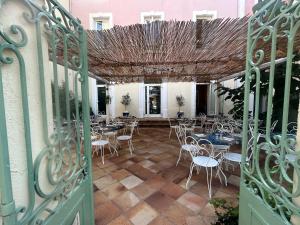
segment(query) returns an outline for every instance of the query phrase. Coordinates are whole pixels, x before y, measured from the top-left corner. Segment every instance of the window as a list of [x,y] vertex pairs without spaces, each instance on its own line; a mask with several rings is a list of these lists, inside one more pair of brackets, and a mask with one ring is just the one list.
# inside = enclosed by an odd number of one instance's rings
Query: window
[[162,12],[142,12],[141,15],[141,23],[150,23],[156,21],[160,21],[164,20],[164,13]]
[[112,28],[113,24],[112,19],[112,14],[110,13],[94,13],[96,14],[91,14],[89,15],[90,23],[90,29],[99,30],[103,30]]
[[212,20],[217,18],[217,11],[201,10],[203,11],[193,11],[193,21],[200,20],[198,19],[207,20]]
[[103,22],[101,21],[95,21],[95,29],[98,30],[103,30]]

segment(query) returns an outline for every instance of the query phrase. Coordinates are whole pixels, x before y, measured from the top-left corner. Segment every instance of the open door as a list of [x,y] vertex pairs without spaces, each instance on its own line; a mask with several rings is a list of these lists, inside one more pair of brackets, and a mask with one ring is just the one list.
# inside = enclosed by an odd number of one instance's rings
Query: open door
[[207,84],[197,84],[196,87],[196,113],[197,117],[200,113],[208,114],[207,113],[208,108],[207,110],[208,89],[209,85]]
[[[292,98],[291,88],[297,81],[293,78],[292,71],[294,58],[299,54],[299,35],[300,19],[299,15],[300,1],[293,1],[270,0],[268,1],[260,1],[254,8],[254,15],[249,19],[248,30],[246,69],[245,81],[243,127],[243,140],[242,149],[243,153],[241,169],[240,202],[240,212],[239,225],[271,225],[300,224],[300,209],[299,205],[300,187],[300,165],[299,160],[300,156],[295,133],[290,133],[288,129],[289,115],[289,110]],[[266,116],[266,124],[265,128],[261,128],[259,114],[261,106],[259,101],[255,101],[255,109],[253,118],[253,122],[249,123],[248,113],[250,90],[250,82],[255,82],[255,98],[260,100],[261,80],[261,65],[266,62],[270,62],[270,68],[268,68],[268,86]],[[280,107],[274,107],[275,102],[279,100],[275,96],[274,85],[279,85],[284,90],[283,101]],[[255,142],[253,148],[249,149],[247,145],[249,138],[254,136],[254,140],[257,140],[260,132],[262,138]],[[285,64],[286,68],[283,72],[277,71],[276,63],[280,61]],[[281,116],[275,130],[273,129],[276,121],[275,113]],[[283,82],[277,83],[276,76],[281,76],[284,72]],[[286,55],[279,54],[286,51]],[[250,132],[248,127],[252,127]]]

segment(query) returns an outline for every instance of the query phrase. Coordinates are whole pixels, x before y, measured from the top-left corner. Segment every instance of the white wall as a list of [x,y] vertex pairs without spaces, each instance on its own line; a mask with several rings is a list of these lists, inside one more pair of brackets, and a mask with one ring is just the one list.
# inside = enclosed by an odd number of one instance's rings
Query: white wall
[[[220,101],[220,110],[218,111],[222,112],[221,106],[222,108],[223,106],[223,111],[224,115],[229,115],[228,112],[233,108],[233,104],[231,100],[224,101],[222,100],[225,99],[227,97],[227,93],[226,95],[222,96],[219,97]],[[223,82],[223,86],[229,88],[234,89],[235,87],[235,83],[234,79],[231,79]],[[223,104],[222,102],[223,101]]]
[[191,99],[192,93],[192,82],[168,82],[168,116],[171,117],[177,117],[177,113],[179,110],[179,108],[177,104],[176,97],[177,95],[181,95],[183,96],[185,100],[185,104],[181,109],[181,111],[183,111],[185,116],[188,117],[192,116],[191,108],[191,104],[192,98]]
[[122,96],[128,93],[130,93],[129,94],[131,98],[131,102],[129,106],[127,107],[127,111],[129,111],[130,115],[134,116],[139,117],[139,83],[130,83],[126,84],[119,84],[115,85],[115,96],[113,96],[115,101],[115,113],[116,117],[121,116],[125,109],[124,105],[121,104]]

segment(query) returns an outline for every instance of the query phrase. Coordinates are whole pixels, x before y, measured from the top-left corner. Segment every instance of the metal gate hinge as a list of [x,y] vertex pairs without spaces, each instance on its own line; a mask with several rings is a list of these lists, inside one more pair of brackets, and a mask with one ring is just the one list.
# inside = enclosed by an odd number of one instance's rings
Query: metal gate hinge
[[15,202],[13,201],[7,204],[1,204],[0,207],[0,216],[4,217],[9,216],[15,213],[16,212],[15,207]]

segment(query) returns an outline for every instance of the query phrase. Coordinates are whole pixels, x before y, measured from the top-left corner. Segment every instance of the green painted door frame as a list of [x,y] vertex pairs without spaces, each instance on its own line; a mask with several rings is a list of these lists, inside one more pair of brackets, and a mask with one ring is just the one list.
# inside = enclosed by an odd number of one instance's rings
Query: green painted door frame
[[[52,224],[72,225],[75,218],[79,218],[80,224],[94,225],[91,148],[90,137],[90,117],[87,52],[87,39],[86,34],[79,20],[73,17],[55,0],[45,0],[45,5],[40,5],[39,1],[32,0],[0,1],[0,16],[9,4],[18,10],[11,12],[18,21],[9,21],[9,25],[1,21],[0,38],[0,185],[0,217],[3,225]],[[19,78],[22,104],[21,103],[24,130],[22,134],[25,141],[25,157],[26,171],[28,182],[24,195],[28,195],[28,205],[20,205],[14,198],[14,189],[16,184],[12,180],[10,160],[19,153],[9,149],[8,124],[7,114],[9,107],[15,107],[5,102],[5,97],[3,81],[9,68],[19,68],[19,74],[9,73]],[[31,108],[33,101],[41,108],[41,129],[44,145],[36,157],[33,157],[32,116],[33,112]],[[40,96],[37,100],[28,95],[29,80],[35,79],[38,77],[39,87],[33,87],[39,89]],[[35,46],[36,58],[27,58],[23,51],[30,45]],[[36,62],[38,74],[28,73],[28,68],[32,61]],[[34,33],[28,33],[28,27],[34,28]],[[53,73],[49,75],[49,65],[52,65]],[[23,14],[19,14],[20,7],[24,8]],[[52,106],[53,112],[48,108]],[[53,96],[48,96],[51,91]],[[43,186],[47,183],[47,189]]]
[[[299,35],[300,19],[299,15],[300,9],[300,1],[265,0],[259,2],[253,9],[254,13],[249,20],[248,24],[247,51],[244,100],[242,157],[241,174],[240,199],[240,212],[239,225],[278,225],[291,224],[291,218],[294,216],[300,216],[300,208],[293,200],[300,197],[300,187],[299,182],[293,182],[300,177],[300,173],[299,152],[296,148],[296,135],[289,133],[287,129],[289,120],[290,88],[292,81],[292,62],[293,58],[296,53],[295,43],[296,35]],[[263,130],[259,129],[259,101],[255,101],[255,110],[252,123],[250,123],[248,109],[249,105],[250,85],[251,81],[256,83],[255,99],[259,99],[260,95],[261,76],[260,65],[266,62],[270,62],[269,75],[266,126]],[[278,45],[286,43],[287,52],[286,59],[285,81],[284,86],[284,101],[281,109],[273,109],[273,102],[274,78],[276,74],[275,60],[279,58],[278,51]],[[272,131],[271,126],[274,121],[272,115],[274,110],[278,110],[282,111],[282,123],[277,125],[280,131],[276,133]],[[254,135],[254,141],[258,136],[260,132],[262,135],[258,142],[254,144],[253,151],[253,156],[250,160],[246,160],[249,155],[249,151],[247,147],[249,136]],[[249,127],[250,125],[254,131],[250,134]],[[293,160],[289,159],[291,155]]]

